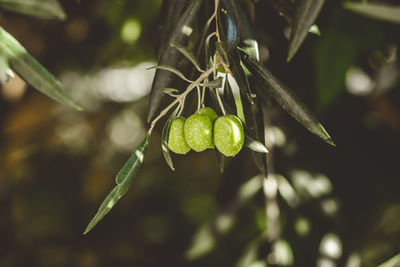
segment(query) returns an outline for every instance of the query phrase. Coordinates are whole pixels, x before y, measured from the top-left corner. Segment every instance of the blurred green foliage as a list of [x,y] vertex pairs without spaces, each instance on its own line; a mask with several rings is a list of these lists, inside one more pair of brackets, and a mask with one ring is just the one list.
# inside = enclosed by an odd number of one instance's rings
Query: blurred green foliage
[[[162,1],[104,1],[66,1],[60,1],[68,18],[61,22],[26,17],[0,10],[0,24],[17,39],[57,77],[85,111],[77,112],[58,105],[30,88],[18,77],[1,87],[0,106],[0,242],[0,266],[264,266],[339,266],[377,266],[399,252],[400,229],[398,157],[400,122],[398,73],[399,69],[397,49],[400,43],[400,29],[398,25],[368,19],[345,10],[338,2],[328,0],[317,21],[322,37],[309,36],[291,63],[285,63],[288,42],[284,34],[287,23],[264,1],[256,1],[250,12],[263,15],[252,19],[260,44],[260,58],[308,103],[314,104],[339,147],[332,149],[310,135],[273,104],[266,112],[271,127],[266,136],[275,142],[274,156],[270,161],[276,172],[276,194],[265,201],[262,181],[248,151],[244,151],[226,163],[226,170],[221,175],[213,151],[174,157],[175,173],[170,170],[163,160],[160,143],[161,127],[157,128],[149,145],[148,153],[133,187],[106,218],[87,237],[81,234],[101,201],[114,185],[114,176],[144,135],[149,89],[153,73],[144,69],[154,63],[159,30],[157,24]],[[371,80],[373,89],[362,95],[351,94],[344,79],[350,66],[358,66]],[[141,28],[139,38],[124,39],[124,26]],[[270,242],[265,233],[273,230],[278,235],[277,242]],[[267,219],[278,212],[278,231]]]

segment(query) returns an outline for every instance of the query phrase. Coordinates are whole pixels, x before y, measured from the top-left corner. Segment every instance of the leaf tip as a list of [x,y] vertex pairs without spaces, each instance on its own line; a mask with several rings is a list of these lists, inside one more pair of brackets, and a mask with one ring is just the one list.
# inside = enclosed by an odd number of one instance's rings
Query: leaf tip
[[330,138],[326,140],[327,143],[334,147],[336,147],[336,145],[333,141],[332,138]]

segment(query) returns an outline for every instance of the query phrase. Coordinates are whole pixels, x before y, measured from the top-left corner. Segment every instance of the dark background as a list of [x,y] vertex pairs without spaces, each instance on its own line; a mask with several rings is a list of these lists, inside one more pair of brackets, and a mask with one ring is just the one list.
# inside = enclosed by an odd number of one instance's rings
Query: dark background
[[[400,29],[398,25],[371,20],[344,10],[338,1],[327,1],[317,22],[322,34],[319,38],[311,33],[291,63],[285,63],[288,41],[284,33],[288,27],[286,21],[264,1],[257,1],[252,19],[263,61],[280,80],[293,89],[316,114],[333,138],[338,147],[331,147],[312,135],[275,104],[264,112],[271,124],[266,133],[276,140],[272,162],[274,170],[292,188],[295,201],[278,193],[274,199],[280,209],[278,239],[271,242],[264,236],[272,227],[266,223],[265,198],[262,188],[245,200],[238,197],[243,184],[258,174],[248,149],[228,161],[222,176],[212,150],[174,157],[176,172],[170,171],[163,158],[160,145],[160,126],[154,133],[143,165],[130,190],[104,219],[86,237],[81,234],[114,183],[114,176],[145,134],[149,87],[153,73],[145,68],[154,65],[158,38],[158,17],[161,6],[161,0],[135,1],[61,1],[68,16],[66,21],[42,20],[0,11],[0,24],[25,46],[27,50],[57,76],[86,111],[79,112],[63,107],[16,79],[1,87],[0,114],[0,266],[262,266],[264,258],[272,265],[319,266],[376,266],[400,251],[399,139],[400,127],[400,93],[398,80],[399,68],[397,50],[400,43]],[[350,67],[362,69],[373,85],[359,95],[351,93]],[[250,251],[254,252],[253,265],[237,263]],[[192,247],[213,244],[204,254],[198,252],[188,253]],[[217,228],[224,219],[228,228]],[[254,178],[256,187],[261,185],[262,179]],[[201,229],[208,229],[208,234],[198,234]],[[323,237],[330,240],[330,249]],[[127,38],[121,33],[128,31]],[[282,259],[276,255],[278,249]]]

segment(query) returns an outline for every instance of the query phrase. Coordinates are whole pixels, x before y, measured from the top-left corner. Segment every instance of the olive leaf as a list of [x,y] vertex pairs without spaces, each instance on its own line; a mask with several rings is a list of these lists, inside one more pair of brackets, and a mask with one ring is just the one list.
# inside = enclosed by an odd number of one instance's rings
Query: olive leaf
[[400,23],[400,6],[392,6],[381,4],[373,3],[369,3],[361,2],[363,3],[349,2],[344,2],[343,7],[347,9],[356,13],[370,17],[376,19],[394,23]]
[[63,20],[67,17],[62,8],[57,0],[0,0],[0,7],[11,11],[23,14],[43,18],[54,18]]
[[256,152],[263,153],[268,153],[268,150],[263,143],[256,139],[256,138],[252,132],[246,127],[244,127],[244,131],[245,137],[244,144],[250,149]]
[[[197,14],[203,0],[194,0],[185,10],[176,24],[174,29],[170,32],[168,41],[164,46],[159,49],[158,56],[158,65],[167,65],[176,68],[183,57],[181,53],[168,44],[172,44],[186,46],[193,30],[194,24],[196,21]],[[150,121],[158,110],[165,96],[162,90],[164,88],[170,87],[174,78],[171,73],[162,69],[157,69],[153,81],[150,96],[150,100],[147,120]]]
[[135,150],[132,155],[120,170],[115,179],[117,186],[115,186],[102,203],[97,212],[88,225],[83,234],[86,234],[93,229],[100,220],[102,220],[105,215],[108,214],[113,207],[126,193],[131,185],[136,174],[143,161],[151,135],[151,132],[148,132],[142,142],[138,146]]
[[234,38],[230,38],[231,35],[229,29],[232,25],[231,26],[232,21],[235,27],[232,27],[232,31],[237,32],[240,40],[252,39],[253,35],[249,22],[244,11],[245,10],[240,4],[238,0],[221,0],[223,5],[227,11],[228,17],[228,32],[227,45],[229,49],[231,47],[230,40],[234,40]]
[[[289,0],[269,0],[270,5],[277,11],[279,15],[283,16],[289,24],[292,24],[293,19],[294,15],[294,4]],[[316,34],[314,35],[320,36],[321,34],[319,27],[315,24],[313,24],[309,29],[309,33]]]
[[291,60],[301,45],[304,41],[311,27],[314,23],[325,1],[326,0],[300,0],[302,1],[297,1],[298,3],[292,24],[292,28],[290,36],[289,45],[289,49],[288,53],[287,62]]
[[333,141],[327,132],[312,113],[300,99],[288,88],[284,85],[265,68],[257,62],[251,59],[247,54],[240,50],[242,56],[243,62],[254,77],[256,81],[260,86],[261,90],[260,93],[266,93],[270,96],[275,99],[276,102],[307,129],[318,136],[326,142],[334,146]]
[[33,87],[53,99],[61,103],[78,110],[82,109],[75,103],[69,94],[62,86],[59,81],[42,66],[35,58],[31,56],[17,40],[1,27],[0,28],[0,54],[3,59],[1,60],[8,62],[12,70],[16,72],[19,76]]
[[175,44],[171,44],[171,46],[175,48],[191,62],[196,68],[199,72],[203,72],[198,61],[192,51],[191,51],[186,47],[179,45]]
[[192,83],[194,81],[191,81],[185,77],[183,73],[177,69],[171,66],[165,65],[158,65],[156,66],[155,66],[147,68],[147,70],[154,69],[160,69],[168,71],[173,73],[178,76],[182,79],[188,82]]
[[179,109],[179,105],[172,113],[166,122],[163,128],[162,133],[161,143],[162,149],[163,154],[166,161],[169,167],[173,170],[175,170],[173,164],[171,157],[169,148],[168,143],[170,129],[171,125],[177,114]]

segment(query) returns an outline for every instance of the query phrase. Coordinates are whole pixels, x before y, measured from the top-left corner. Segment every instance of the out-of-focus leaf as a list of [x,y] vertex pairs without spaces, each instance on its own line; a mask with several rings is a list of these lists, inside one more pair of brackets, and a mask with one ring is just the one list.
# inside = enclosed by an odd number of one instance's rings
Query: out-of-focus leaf
[[284,85],[265,68],[257,62],[253,60],[245,53],[241,52],[244,64],[253,75],[263,90],[259,93],[266,93],[272,97],[284,109],[294,118],[298,121],[307,129],[321,138],[326,142],[332,145],[335,145],[328,133],[302,101],[288,88]]
[[317,69],[316,73],[317,85],[318,107],[321,108],[326,107],[334,101],[344,90],[344,80],[347,69],[354,63],[357,57],[357,46],[352,37],[346,35],[342,32],[328,32],[317,45],[315,50],[316,56],[316,65]]
[[56,18],[62,20],[66,19],[66,15],[57,0],[0,0],[0,8],[8,9],[8,10],[19,13],[32,16],[44,18]]
[[225,156],[216,149],[215,150],[216,156],[220,171],[222,173],[224,172],[225,158]]
[[294,8],[293,3],[289,0],[268,0],[269,4],[278,12],[278,14],[282,16],[290,23],[292,22],[294,14]]
[[387,261],[379,265],[378,267],[396,267],[400,266],[400,254],[397,254],[397,255],[393,257]]
[[86,234],[93,229],[96,225],[113,207],[117,203],[121,197],[125,195],[133,181],[136,174],[143,161],[150,138],[152,132],[148,132],[142,142],[138,146],[135,150],[132,155],[124,165],[117,175],[115,180],[117,185],[108,195],[99,208],[97,212],[88,225],[84,233]]
[[10,77],[14,77],[14,74],[10,67],[8,63],[8,59],[7,57],[0,54],[0,84],[6,83],[8,82]]
[[356,13],[370,17],[376,19],[394,23],[400,23],[400,6],[392,6],[374,3],[370,3],[362,2],[359,3],[355,2],[344,2],[343,7],[347,9]]
[[350,66],[356,64],[360,57],[367,53],[371,53],[371,51],[379,49],[384,45],[383,40],[383,36],[384,32],[380,24],[362,17],[358,17],[348,12],[341,12],[340,15],[332,12],[328,18],[329,23],[326,27],[325,33],[321,39],[315,44],[314,51],[316,75],[315,76],[317,88],[317,109],[320,110],[326,109],[330,104],[334,103],[335,99],[341,95],[345,90],[344,82],[346,73]]
[[198,61],[192,51],[191,51],[186,47],[180,45],[172,44],[170,45],[175,48],[185,56],[196,68],[199,72],[203,72]]
[[82,109],[74,102],[72,98],[56,78],[45,69],[36,59],[31,56],[19,42],[1,27],[0,28],[0,55],[8,60],[8,62],[12,69],[23,79],[33,87],[53,99],[61,103],[78,110]]
[[292,24],[292,29],[289,42],[289,49],[288,54],[287,61],[290,61],[297,51],[305,39],[311,27],[314,23],[325,1],[326,0],[300,0],[296,9],[294,18]]
[[149,67],[148,70],[153,69],[160,69],[168,71],[173,73],[178,76],[182,79],[188,82],[192,82],[184,76],[184,74],[174,67],[166,65],[156,65],[158,66]]
[[171,157],[170,152],[168,145],[169,134],[171,125],[176,116],[179,109],[179,107],[172,112],[172,113],[166,122],[163,128],[162,133],[161,144],[164,157],[169,167],[173,170],[175,170],[173,164]]
[[223,84],[223,79],[222,77],[218,77],[217,79],[207,82],[199,84],[202,85],[200,86],[215,88],[221,88]]
[[[158,65],[167,65],[173,67],[177,67],[183,56],[174,48],[168,45],[172,43],[176,45],[187,46],[189,38],[193,29],[196,19],[202,0],[194,0],[187,8],[180,18],[176,25],[174,25],[174,29],[171,33],[167,43],[159,50],[158,57]],[[170,87],[174,78],[170,72],[160,69],[158,69],[154,77],[151,91],[148,115],[148,121],[150,121],[158,110],[165,95],[162,90],[164,88]]]

